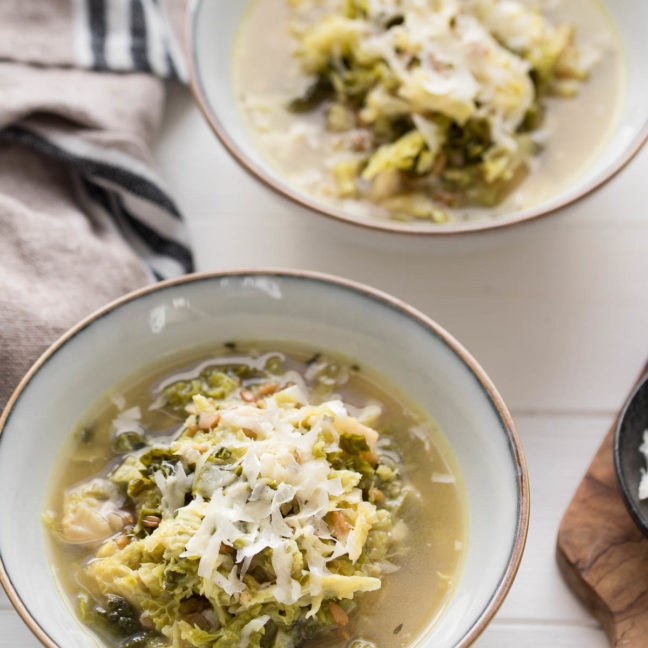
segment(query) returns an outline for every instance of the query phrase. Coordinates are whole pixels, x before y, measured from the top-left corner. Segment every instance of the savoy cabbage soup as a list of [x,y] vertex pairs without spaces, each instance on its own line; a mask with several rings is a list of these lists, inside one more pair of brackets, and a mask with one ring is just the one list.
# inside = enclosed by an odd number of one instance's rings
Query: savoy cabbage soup
[[616,124],[624,92],[623,56],[612,24],[599,0],[253,0],[241,27],[234,53],[233,81],[242,114],[255,144],[289,185],[355,217],[442,223],[495,216],[531,207],[560,194],[583,174],[603,149]]
[[125,381],[95,404],[73,431],[52,478],[51,496],[43,518],[51,544],[54,574],[79,618],[109,647],[152,648],[157,646],[230,648],[407,647],[440,614],[459,577],[467,542],[467,504],[460,474],[451,449],[432,421],[387,379],[345,357],[292,345],[229,343],[221,347],[170,358]]

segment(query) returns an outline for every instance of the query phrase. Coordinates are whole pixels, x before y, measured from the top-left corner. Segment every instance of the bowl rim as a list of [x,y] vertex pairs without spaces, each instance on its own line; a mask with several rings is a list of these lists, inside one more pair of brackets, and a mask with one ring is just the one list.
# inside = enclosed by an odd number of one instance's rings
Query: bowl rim
[[648,537],[648,520],[639,510],[636,504],[636,494],[633,494],[626,481],[621,456],[621,440],[624,434],[623,429],[626,416],[635,399],[640,391],[648,388],[648,373],[644,373],[630,395],[624,404],[616,422],[613,445],[613,452],[615,476],[626,508],[631,517],[641,532]]
[[[117,308],[153,293],[177,286],[199,282],[233,278],[266,277],[307,280],[349,290],[363,297],[367,297],[417,322],[448,347],[467,368],[479,383],[497,414],[507,439],[516,471],[517,517],[513,541],[507,563],[498,583],[485,607],[454,648],[467,648],[481,635],[502,604],[512,585],[520,565],[528,533],[530,509],[529,479],[525,455],[512,416],[498,391],[486,373],[469,352],[447,331],[424,313],[393,296],[359,282],[325,273],[302,270],[289,270],[277,268],[256,268],[194,273],[142,287],[112,301],[80,321],[61,336],[35,361],[13,392],[0,416],[0,442],[14,407],[34,376],[47,361],[79,333]],[[12,583],[0,551],[0,582],[13,606],[27,626],[46,648],[64,648],[49,636],[29,609]]]
[[196,37],[198,18],[204,0],[190,0],[186,15],[184,44],[188,63],[189,83],[192,94],[204,117],[222,145],[246,172],[275,193],[309,211],[337,222],[372,231],[400,235],[404,237],[415,236],[452,237],[469,233],[486,233],[537,220],[556,213],[592,194],[618,175],[637,155],[648,140],[648,117],[626,152],[613,163],[604,173],[588,182],[575,194],[564,198],[554,205],[538,206],[505,214],[500,217],[439,225],[430,224],[413,228],[399,222],[362,220],[299,192],[291,187],[287,182],[283,183],[273,179],[263,166],[255,164],[242,152],[211,108],[202,80]]

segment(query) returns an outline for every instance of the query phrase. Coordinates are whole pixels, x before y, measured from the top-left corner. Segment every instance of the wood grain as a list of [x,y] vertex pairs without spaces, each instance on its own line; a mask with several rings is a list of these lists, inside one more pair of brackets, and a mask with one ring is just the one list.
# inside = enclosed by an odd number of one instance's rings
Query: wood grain
[[643,648],[648,644],[648,539],[639,531],[626,509],[617,484],[613,462],[613,446],[616,421],[601,445],[564,515],[559,530],[557,548],[557,561],[561,572],[568,585],[600,622],[614,647]]

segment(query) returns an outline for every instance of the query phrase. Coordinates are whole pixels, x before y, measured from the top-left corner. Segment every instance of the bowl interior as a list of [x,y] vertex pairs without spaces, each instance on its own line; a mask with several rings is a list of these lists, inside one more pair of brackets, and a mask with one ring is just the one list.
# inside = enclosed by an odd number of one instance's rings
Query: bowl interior
[[398,224],[372,220],[367,217],[345,214],[333,207],[327,206],[286,183],[279,173],[269,164],[255,144],[247,129],[237,104],[232,79],[232,57],[239,27],[249,6],[249,1],[233,2],[195,0],[190,24],[191,40],[191,53],[195,91],[209,120],[231,152],[259,177],[306,206],[351,222],[369,224],[379,229],[433,233],[485,229],[531,218],[554,210],[579,198],[606,180],[630,158],[648,133],[648,88],[644,82],[645,34],[648,24],[648,4],[640,0],[606,0],[602,2],[613,21],[623,45],[627,66],[627,79],[624,96],[614,132],[588,169],[565,190],[538,205],[495,218],[460,224],[451,224],[441,227],[424,223]]
[[648,500],[640,500],[638,496],[638,490],[642,472],[645,468],[645,460],[639,449],[642,443],[644,433],[648,428],[648,374],[642,380],[626,405],[618,422],[615,436],[614,455],[616,475],[624,500],[629,511],[635,521],[644,534],[648,536]]
[[342,352],[382,372],[411,393],[439,424],[455,453],[465,481],[469,506],[470,538],[463,575],[445,613],[419,646],[457,646],[476,623],[479,627],[499,605],[517,568],[526,533],[528,502],[525,464],[507,412],[485,377],[484,384],[470,366],[471,359],[445,335],[395,304],[352,285],[301,275],[254,273],[201,277],[162,286],[124,302],[94,319],[64,341],[44,362],[23,389],[9,413],[0,441],[0,555],[11,583],[37,623],[60,647],[77,648],[88,646],[89,634],[73,618],[51,575],[40,516],[44,506],[51,468],[63,441],[89,405],[127,375],[157,358],[189,348],[232,339],[287,340]]

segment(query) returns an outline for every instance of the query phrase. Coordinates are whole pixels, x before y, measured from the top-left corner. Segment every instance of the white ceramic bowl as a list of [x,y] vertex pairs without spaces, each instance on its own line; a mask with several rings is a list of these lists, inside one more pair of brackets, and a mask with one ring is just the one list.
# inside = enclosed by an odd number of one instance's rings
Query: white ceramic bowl
[[445,648],[469,645],[484,628],[506,596],[519,565],[527,532],[529,505],[528,482],[524,457],[509,412],[489,379],[470,355],[445,331],[421,313],[384,294],[347,281],[316,274],[278,271],[239,272],[191,276],[135,292],[102,309],[70,331],[41,357],[18,387],[0,420],[0,578],[16,608],[39,639],[50,648],[86,648],[97,643],[78,621],[55,584],[46,555],[44,531],[40,520],[52,465],[64,440],[90,404],[126,376],[163,355],[228,339],[283,340],[296,341],[342,352],[386,374],[411,393],[439,424],[456,454],[465,481],[469,505],[470,534],[466,562],[460,582],[440,620],[415,644],[421,648]]
[[222,0],[193,0],[189,16],[188,33],[191,84],[194,95],[208,122],[225,147],[244,168],[272,189],[309,210],[336,220],[374,230],[409,235],[442,237],[464,233],[498,229],[553,213],[589,194],[615,176],[636,154],[648,138],[648,86],[645,82],[645,35],[648,31],[648,3],[643,0],[602,0],[603,4],[611,17],[619,34],[627,64],[626,90],[616,127],[607,144],[587,170],[566,189],[538,205],[494,218],[440,225],[421,223],[409,224],[354,216],[314,198],[287,183],[256,146],[246,127],[236,100],[232,78],[234,42],[251,0],[229,2]]

